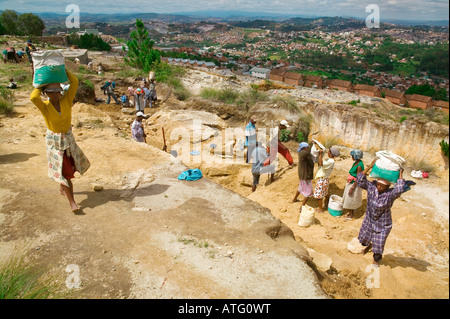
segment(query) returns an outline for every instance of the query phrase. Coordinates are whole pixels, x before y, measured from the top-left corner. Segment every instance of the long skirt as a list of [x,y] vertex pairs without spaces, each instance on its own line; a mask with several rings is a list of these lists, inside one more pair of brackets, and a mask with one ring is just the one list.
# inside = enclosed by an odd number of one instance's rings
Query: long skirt
[[358,186],[356,184],[356,187],[351,197],[348,193],[352,186],[353,188],[353,184],[347,183],[344,190],[343,199],[343,209],[355,210],[362,206],[362,189]]
[[375,231],[372,226],[372,224],[368,215],[366,215],[362,224],[360,230],[358,237],[359,242],[364,246],[368,246],[372,242],[372,250],[374,254],[378,254],[382,255],[383,254],[386,241],[391,231],[392,227],[387,227],[379,231]]

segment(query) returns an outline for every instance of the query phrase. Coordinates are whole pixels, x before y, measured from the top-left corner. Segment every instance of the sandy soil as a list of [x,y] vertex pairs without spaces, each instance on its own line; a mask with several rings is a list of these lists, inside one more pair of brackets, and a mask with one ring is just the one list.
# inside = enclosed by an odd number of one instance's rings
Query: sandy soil
[[[287,162],[280,156],[280,166],[275,183],[269,184],[267,176],[261,178],[261,184],[253,194],[250,189],[251,176],[248,168],[237,169],[236,175],[211,178],[217,182],[270,209],[272,213],[292,229],[297,240],[308,249],[312,249],[331,258],[332,264],[324,277],[322,284],[325,291],[336,298],[448,298],[448,211],[448,180],[442,180],[435,177],[428,180],[415,180],[416,185],[395,202],[393,209],[393,229],[387,241],[384,257],[379,268],[379,288],[367,289],[366,282],[372,273],[371,263],[373,254],[360,255],[351,253],[347,248],[352,239],[357,237],[364,216],[366,192],[363,193],[363,205],[357,212],[355,220],[347,221],[340,217],[334,217],[327,212],[315,214],[315,225],[305,228],[298,225],[300,203],[292,203],[298,182],[297,169],[287,169]],[[330,193],[342,196],[345,185],[345,178],[352,163],[351,157],[337,162],[330,181]],[[307,204],[316,209],[317,201],[311,198]],[[230,184],[229,179],[247,182]],[[369,156],[364,160],[370,162]]]
[[[449,227],[448,174],[440,177],[432,176],[426,180],[414,180],[417,184],[394,203],[393,211],[394,227],[388,239],[383,260],[379,269],[379,288],[368,289],[366,282],[374,271],[368,268],[372,257],[370,253],[364,256],[351,253],[346,246],[357,235],[364,216],[365,200],[354,221],[346,221],[342,218],[333,217],[327,212],[315,215],[315,224],[307,228],[298,226],[299,214],[299,203],[291,203],[298,183],[297,169],[288,169],[286,161],[281,156],[276,181],[272,184],[266,183],[266,176],[261,178],[261,183],[256,192],[252,194],[250,188],[251,178],[250,167],[243,165],[191,165],[203,169],[206,177],[231,190],[266,207],[293,231],[296,239],[305,247],[331,258],[332,266],[320,273],[322,288],[330,295],[336,298],[449,298],[448,254],[449,244]],[[0,203],[16,198],[21,198],[14,210],[27,221],[27,211],[32,208],[42,214],[42,219],[30,218],[29,222],[39,222],[43,228],[52,227],[52,222],[59,216],[57,210],[49,212],[47,203],[54,197],[42,192],[53,182],[47,179],[41,168],[46,166],[46,160],[41,151],[31,151],[37,148],[43,148],[44,123],[38,111],[29,106],[28,93],[22,91],[16,104],[18,112],[13,118],[2,118],[2,152],[1,163],[8,173],[2,181],[3,185],[17,184],[9,191],[1,190]],[[85,123],[78,131],[77,139],[81,145],[88,139],[98,139],[96,132],[101,130],[104,137],[96,143],[85,143],[86,151],[96,155],[96,148],[108,149],[89,159],[96,164],[83,184],[116,182],[117,176],[112,177],[101,167],[111,167],[111,171],[124,174],[131,171],[154,166],[156,158],[149,158],[147,163],[139,156],[132,156],[137,150],[124,149],[117,140],[130,135],[129,128],[131,116],[125,116],[114,106],[98,105],[95,112],[79,103],[76,110],[92,114],[80,116],[74,114],[72,124]],[[330,194],[342,195],[345,184],[345,178],[352,162],[350,157],[344,156],[336,164],[331,180]],[[102,204],[112,211],[119,213],[124,207],[124,203],[114,198],[114,193],[102,197],[100,203],[84,194],[77,194],[83,197],[82,203],[89,208]],[[73,239],[73,246],[64,247],[75,251],[88,237],[78,242],[76,225],[70,217],[65,217],[63,223],[74,226],[74,234],[65,233]],[[103,284],[115,292],[109,297],[120,298],[129,291],[129,287],[115,287],[105,275]],[[4,228],[1,233],[13,242],[19,235]],[[114,236],[114,226],[102,231],[105,238]],[[288,143],[296,163],[296,142]],[[161,148],[161,139],[149,139],[148,143]],[[0,221],[8,221],[12,231],[15,222],[0,214]],[[57,199],[58,207],[68,204],[66,199],[61,196]],[[117,248],[104,246],[104,255]],[[372,157],[368,153],[363,160],[366,164]],[[317,208],[317,202],[311,199],[309,205]],[[124,226],[131,226],[129,222],[124,216]],[[111,128],[124,127],[121,133]],[[94,217],[98,223],[104,215]],[[170,100],[165,107],[177,102]],[[26,234],[26,230],[21,229],[21,235]],[[19,145],[24,151],[17,151]],[[27,187],[19,187],[23,182]],[[44,242],[50,238],[40,238]]]

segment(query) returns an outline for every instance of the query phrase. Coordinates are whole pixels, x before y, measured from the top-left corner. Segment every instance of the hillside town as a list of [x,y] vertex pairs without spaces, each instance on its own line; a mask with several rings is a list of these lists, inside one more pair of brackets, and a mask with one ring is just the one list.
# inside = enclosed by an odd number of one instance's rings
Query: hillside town
[[[293,18],[286,21],[189,21],[136,19],[133,24],[120,20],[87,23],[70,32],[55,24],[38,34],[19,30],[28,14],[17,15],[16,24],[7,24],[14,11],[0,12],[0,40],[3,52],[0,79],[0,297],[30,299],[24,290],[13,275],[16,255],[39,272],[30,279],[44,285],[42,298],[169,299],[175,304],[163,307],[167,310],[185,299],[269,299],[291,299],[297,309],[299,299],[448,299],[449,232],[448,228],[449,108],[448,27],[417,25],[410,27],[387,24],[373,31],[359,20],[336,17],[313,19]],[[186,302],[177,313],[191,313]],[[109,19],[126,19],[121,14]],[[270,311],[280,315],[279,307]]]
[[[408,56],[394,51],[389,53],[385,62],[393,66],[388,67],[378,62],[368,61],[367,56],[388,42],[395,46],[421,45],[432,47],[448,43],[448,27],[438,27],[430,29],[408,28],[391,25],[377,31],[361,28],[339,31],[323,31],[319,28],[306,31],[280,31],[276,29],[236,27],[227,23],[213,23],[171,24],[160,21],[149,21],[146,26],[155,41],[155,48],[165,52],[164,60],[177,65],[218,70],[225,74],[248,75],[298,86],[335,89],[356,92],[377,97],[385,97],[394,103],[423,109],[438,108],[448,113],[449,76],[432,74],[425,71],[416,70],[417,58],[413,55]],[[429,85],[437,90],[445,91],[445,97],[435,101],[415,94],[405,94],[409,87]],[[123,45],[118,42],[113,35],[104,34],[96,29],[79,30],[79,34],[92,33],[100,36],[113,47],[112,51],[124,55]],[[331,57],[330,64],[314,65],[309,58],[319,53],[321,57]],[[63,36],[68,34],[59,33]]]

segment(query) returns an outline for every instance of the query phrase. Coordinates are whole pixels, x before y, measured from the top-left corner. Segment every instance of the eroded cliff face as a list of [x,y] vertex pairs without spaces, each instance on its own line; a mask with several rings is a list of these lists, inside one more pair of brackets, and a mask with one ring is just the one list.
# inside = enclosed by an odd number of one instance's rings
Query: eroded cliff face
[[435,166],[438,172],[448,174],[448,160],[442,153],[439,143],[444,139],[448,142],[449,136],[448,126],[443,125],[432,122],[412,121],[406,121],[399,123],[378,117],[376,113],[363,108],[356,108],[350,105],[336,104],[331,105],[315,103],[307,103],[306,110],[312,114],[314,120],[311,125],[311,138],[326,140],[333,137],[338,144],[374,153],[380,150],[388,150],[402,156],[410,163],[416,163],[422,160]]

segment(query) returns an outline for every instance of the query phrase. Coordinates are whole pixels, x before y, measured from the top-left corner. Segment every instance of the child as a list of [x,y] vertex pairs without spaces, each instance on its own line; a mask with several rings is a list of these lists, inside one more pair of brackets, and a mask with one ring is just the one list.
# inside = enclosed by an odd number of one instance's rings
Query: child
[[17,83],[13,81],[15,80],[12,78],[9,79],[10,83],[9,86],[8,86],[5,88],[12,89],[16,89],[17,87]]
[[124,93],[126,92],[122,92],[122,94],[120,98],[121,102],[123,107],[128,107],[130,106],[128,96]]

